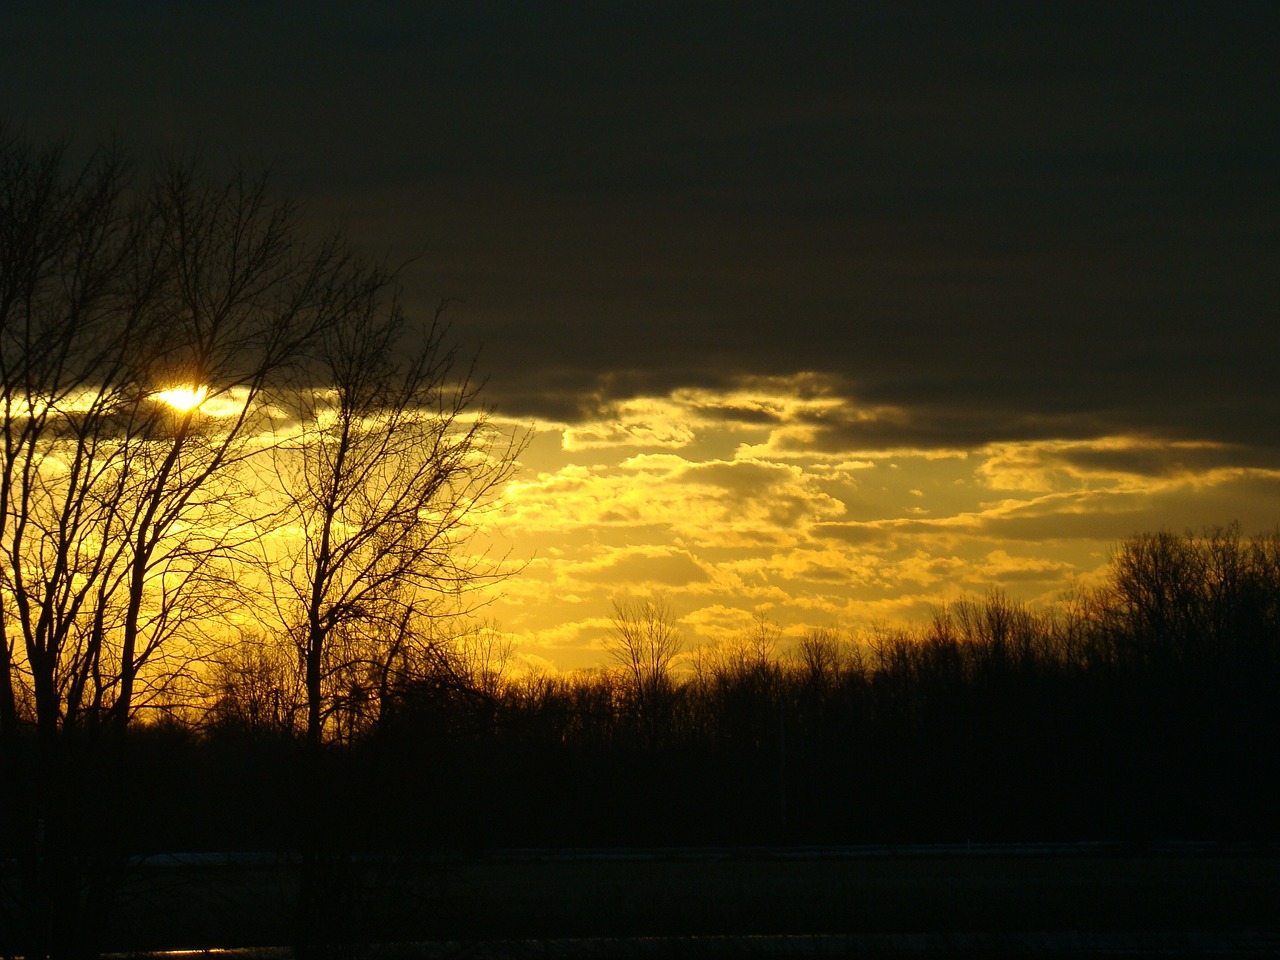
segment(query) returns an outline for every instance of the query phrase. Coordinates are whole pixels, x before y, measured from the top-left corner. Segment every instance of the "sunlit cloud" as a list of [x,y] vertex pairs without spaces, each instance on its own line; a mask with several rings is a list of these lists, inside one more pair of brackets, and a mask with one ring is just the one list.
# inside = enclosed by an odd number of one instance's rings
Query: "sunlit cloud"
[[692,442],[695,436],[692,425],[680,419],[681,407],[670,402],[647,399],[622,402],[615,405],[607,419],[598,419],[566,427],[563,431],[563,447],[566,452],[574,452],[601,447],[655,447],[680,448]]
[[1006,585],[1015,581],[1053,582],[1071,576],[1076,569],[1070,564],[1041,556],[1013,555],[1003,548],[990,551],[981,562],[973,565],[970,579],[978,583]]
[[869,446],[864,443],[849,443],[843,438],[812,425],[785,425],[769,431],[767,437],[757,442],[744,442],[739,448],[739,455],[744,456],[816,462],[874,463],[902,459],[918,459],[930,461],[967,458],[971,451],[957,447],[920,447],[903,444],[891,444],[883,446]]
[[563,579],[571,584],[578,581],[607,584],[616,590],[622,584],[631,592],[646,593],[663,591],[675,587],[685,587],[708,579],[707,569],[689,551],[653,546],[607,549],[588,561],[566,564],[563,570]]
[[1160,441],[1147,438],[1104,437],[1091,440],[1054,440],[988,445],[977,452],[982,461],[974,474],[994,489],[1017,491],[1047,491],[1103,484],[1116,488],[1155,490],[1165,485],[1186,482],[1200,475],[1210,474],[1230,459],[1232,447],[1212,442]]
[[[1249,527],[1272,525],[1280,472],[1247,464],[1246,451],[1216,442],[1109,434],[937,446],[900,441],[913,437],[912,412],[890,407],[860,407],[838,379],[799,375],[742,381],[722,391],[698,388],[600,405],[580,422],[540,422],[523,458],[527,468],[504,492],[503,532],[531,560],[497,606],[528,649],[567,668],[597,662],[610,599],[624,592],[668,597],[692,645],[730,641],[750,627],[752,615],[765,610],[789,638],[799,636],[807,626],[837,624],[855,632],[929,617],[941,604],[996,588],[1031,603],[1051,603],[1098,575],[1114,542],[1139,530],[1240,521]],[[868,445],[881,430],[886,443]]]
[[753,461],[715,461],[700,463],[671,455],[642,454],[612,464],[572,465],[508,487],[508,524],[530,531],[562,531],[567,527],[590,526],[598,528],[661,527],[690,542],[709,545],[743,545],[794,540],[798,526],[842,514],[845,507],[797,467]]

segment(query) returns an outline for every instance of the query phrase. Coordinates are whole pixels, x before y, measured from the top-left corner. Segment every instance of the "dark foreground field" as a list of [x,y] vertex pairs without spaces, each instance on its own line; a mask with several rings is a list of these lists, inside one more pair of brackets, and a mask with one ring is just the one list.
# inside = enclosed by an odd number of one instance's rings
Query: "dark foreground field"
[[[1280,951],[1280,860],[1271,849],[1186,845],[1141,848],[1076,845],[1056,847],[942,847],[584,852],[518,852],[474,858],[348,860],[325,865],[325,917],[338,941],[386,945],[374,955],[509,957],[528,956],[992,956],[1275,955]],[[299,879],[296,864],[270,857],[202,857],[155,858],[136,867],[119,905],[109,946],[120,951],[276,946],[293,942],[292,903]]]

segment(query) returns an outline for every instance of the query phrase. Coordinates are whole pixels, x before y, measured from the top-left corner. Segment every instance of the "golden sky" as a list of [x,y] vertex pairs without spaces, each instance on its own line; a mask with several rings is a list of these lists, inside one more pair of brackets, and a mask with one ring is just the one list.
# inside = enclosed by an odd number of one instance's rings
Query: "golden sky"
[[[661,595],[671,601],[689,647],[741,636],[761,612],[795,638],[809,627],[841,627],[855,632],[876,625],[920,622],[946,600],[995,588],[1037,605],[1061,599],[1075,585],[1097,581],[1115,543],[1134,532],[1240,521],[1246,532],[1273,526],[1280,470],[1235,465],[1227,445],[1128,436],[990,443],[956,448],[835,448],[816,437],[813,414],[848,405],[813,375],[755,380],[729,392],[692,389],[616,403],[605,417],[576,423],[537,421],[518,478],[507,488],[494,537],[523,568],[500,587],[500,596],[483,612],[513,639],[527,662],[563,669],[600,665],[612,599],[629,595]],[[844,417],[891,418],[894,411],[842,409]]]

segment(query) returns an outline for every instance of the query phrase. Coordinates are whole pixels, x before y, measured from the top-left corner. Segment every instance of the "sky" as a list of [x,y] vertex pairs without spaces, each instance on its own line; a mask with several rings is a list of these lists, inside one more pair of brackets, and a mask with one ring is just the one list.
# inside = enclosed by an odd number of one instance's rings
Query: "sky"
[[515,641],[523,661],[565,670],[601,663],[614,598],[659,595],[671,604],[689,646],[739,637],[762,614],[792,638],[815,626],[853,631],[925,620],[942,602],[995,589],[1039,605],[1099,580],[1118,541],[1141,530],[1196,530],[1237,521],[1246,533],[1276,529],[1280,516],[1280,10],[1272,3],[489,3],[116,3],[6,4],[0,12],[0,113],[30,132],[91,145],[115,133],[144,154],[171,148],[270,167],[279,191],[300,197],[316,230],[338,221],[361,250],[400,264],[409,311],[425,316],[445,297],[459,339],[478,352],[488,402],[529,440],[485,541],[515,569],[482,612]]

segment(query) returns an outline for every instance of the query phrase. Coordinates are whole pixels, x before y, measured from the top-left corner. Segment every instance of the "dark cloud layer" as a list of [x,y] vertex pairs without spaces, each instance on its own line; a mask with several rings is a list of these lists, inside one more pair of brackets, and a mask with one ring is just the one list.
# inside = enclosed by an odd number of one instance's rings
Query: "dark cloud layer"
[[510,413],[572,418],[616,397],[807,370],[833,374],[859,403],[903,410],[901,418],[847,425],[851,442],[956,444],[1008,438],[1133,431],[1279,447],[1280,153],[1277,8],[1271,4],[534,4],[436,3],[188,5],[124,2],[11,5],[0,14],[0,103],[28,128],[90,140],[113,128],[144,145],[176,144],[273,162],[285,186],[311,198],[317,218],[340,214],[370,251],[414,259],[404,274],[411,305],[458,296],[454,319],[483,343],[493,396]]

